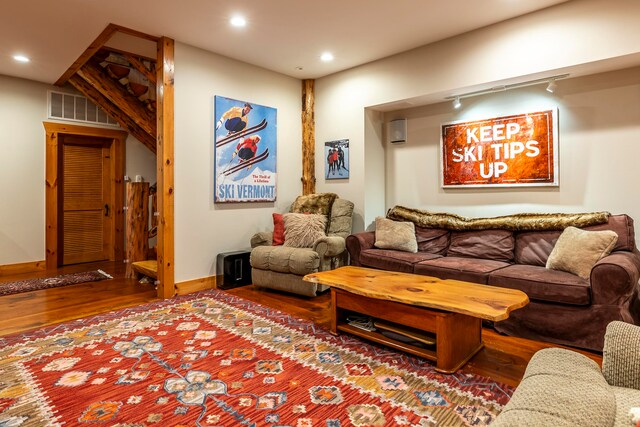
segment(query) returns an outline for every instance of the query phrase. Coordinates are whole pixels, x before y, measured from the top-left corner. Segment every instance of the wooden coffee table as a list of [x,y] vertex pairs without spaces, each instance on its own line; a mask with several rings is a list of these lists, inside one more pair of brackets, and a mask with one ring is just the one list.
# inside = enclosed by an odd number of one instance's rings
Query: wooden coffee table
[[[436,370],[448,373],[455,372],[482,348],[481,329],[482,319],[497,321],[506,319],[511,311],[525,306],[530,301],[523,291],[452,280],[443,280],[433,277],[358,267],[348,266],[329,271],[307,274],[303,280],[330,286],[332,305],[331,333],[342,331],[392,347],[436,362]],[[377,331],[367,331],[351,325],[347,321],[348,316],[364,315],[391,325],[397,329],[406,331],[409,336],[432,337],[435,344],[431,346],[417,345],[390,338]]]

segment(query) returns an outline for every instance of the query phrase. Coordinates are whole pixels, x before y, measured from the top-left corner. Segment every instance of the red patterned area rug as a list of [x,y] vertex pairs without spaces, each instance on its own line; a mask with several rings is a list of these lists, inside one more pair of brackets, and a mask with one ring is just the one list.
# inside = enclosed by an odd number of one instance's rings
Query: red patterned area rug
[[20,281],[0,283],[0,296],[8,295],[38,290],[59,287],[81,283],[97,281],[113,278],[102,270],[93,271],[67,274],[54,277],[29,279]]
[[212,290],[83,319],[25,333],[0,338],[0,426],[88,426],[93,425],[127,427],[158,426],[262,426],[321,427],[372,426],[484,426],[490,424],[511,396],[513,389],[482,377],[461,373],[450,375],[437,373],[428,362],[343,335],[336,337],[311,323],[219,291]]

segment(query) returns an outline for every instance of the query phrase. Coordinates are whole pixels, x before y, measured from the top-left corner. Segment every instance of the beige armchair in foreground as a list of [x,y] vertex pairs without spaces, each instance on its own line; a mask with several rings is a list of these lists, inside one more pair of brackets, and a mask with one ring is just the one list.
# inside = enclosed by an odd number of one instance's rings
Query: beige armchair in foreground
[[327,290],[326,286],[309,283],[301,280],[306,274],[333,269],[348,264],[348,254],[346,250],[345,239],[351,232],[353,210],[354,206],[352,202],[344,199],[336,198],[331,206],[329,227],[325,236],[316,240],[310,248],[302,248],[283,246],[272,246],[272,232],[260,232],[254,235],[251,240],[252,250],[250,260],[252,270],[252,282],[256,286],[294,293],[307,296],[316,296],[319,291]]
[[559,348],[551,348],[538,351],[529,362],[523,380],[514,393],[510,401],[492,425],[498,427],[552,426],[557,427],[569,426],[632,427],[632,417],[629,412],[632,407],[640,407],[640,327],[619,321],[613,321],[607,327],[604,346],[602,371],[597,363],[583,355],[573,351]]

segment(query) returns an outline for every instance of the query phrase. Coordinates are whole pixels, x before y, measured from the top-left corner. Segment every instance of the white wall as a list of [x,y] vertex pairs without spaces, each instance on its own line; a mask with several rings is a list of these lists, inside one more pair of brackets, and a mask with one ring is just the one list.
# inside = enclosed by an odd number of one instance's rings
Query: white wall
[[48,85],[0,75],[0,129],[2,130],[0,164],[0,261],[0,265],[45,260],[45,206],[44,202],[45,186],[45,134],[42,122],[47,118],[46,100]]
[[[412,102],[439,99],[451,94],[481,87],[490,87],[497,83],[528,79],[545,74],[554,74],[559,70],[584,71],[590,67],[611,67],[612,63],[637,62],[640,55],[640,2],[633,0],[579,0],[565,3],[501,23],[316,80],[316,151],[321,150],[324,141],[346,138],[350,139],[350,179],[347,185],[338,185],[331,181],[318,180],[317,191],[335,191],[356,203],[356,212],[364,221],[355,225],[355,229],[367,227],[377,215],[383,215],[386,207],[379,200],[380,187],[370,188],[376,172],[384,169],[384,160],[372,165],[375,160],[367,154],[370,146],[379,147],[380,141],[365,134],[365,108],[391,102],[405,100]],[[575,205],[578,194],[566,203]],[[368,123],[367,126],[382,126],[382,123]],[[321,167],[319,158],[315,167]]]
[[147,148],[133,136],[129,135],[126,141],[126,155],[125,174],[133,181],[135,181],[136,175],[141,175],[144,182],[149,182],[152,186],[156,181],[156,173],[157,169],[156,162],[156,155]]
[[[45,134],[43,122],[47,120],[47,91],[52,90],[60,91],[60,88],[27,80],[0,75],[0,129],[2,133],[0,141],[0,208],[0,265],[40,261],[45,259]],[[126,174],[131,176],[142,175],[150,182],[155,182],[155,156],[131,135],[127,140]],[[78,122],[70,122],[76,125],[82,125]]]
[[[302,161],[301,156],[301,84],[299,80],[210,53],[181,43],[176,43],[175,54],[175,281],[180,282],[215,275],[215,261],[218,253],[249,248],[251,236],[258,231],[273,230],[272,212],[285,212],[291,203],[301,192]],[[277,199],[275,203],[213,203],[213,100],[215,94],[277,108]]]
[[[546,93],[544,84],[485,96],[465,99],[461,110],[454,110],[450,102],[386,113],[384,122],[401,117],[408,118],[408,142],[403,145],[386,145],[386,206],[402,205],[435,211],[452,212],[471,217],[500,215],[522,212],[585,212],[605,210],[614,213],[626,213],[640,222],[640,187],[637,183],[637,160],[640,156],[640,67],[559,81],[555,94]],[[442,189],[440,179],[440,124],[451,121],[492,117],[506,114],[547,109],[557,106],[559,111],[559,187]]]

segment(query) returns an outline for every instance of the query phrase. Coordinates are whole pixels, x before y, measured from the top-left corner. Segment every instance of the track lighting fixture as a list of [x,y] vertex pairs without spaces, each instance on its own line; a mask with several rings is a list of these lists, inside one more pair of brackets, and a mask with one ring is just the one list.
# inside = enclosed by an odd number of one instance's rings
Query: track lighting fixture
[[495,86],[490,88],[456,95],[453,95],[445,97],[446,100],[453,100],[452,106],[456,109],[460,108],[462,99],[477,96],[498,92],[545,83],[547,83],[546,91],[553,93],[557,88],[556,80],[567,78],[570,74],[562,74],[548,77],[516,83]]

